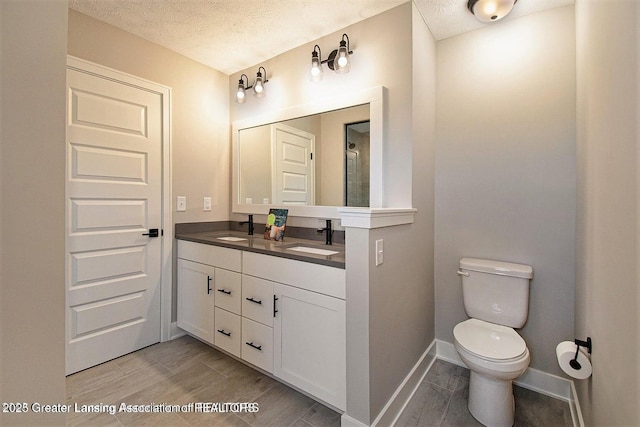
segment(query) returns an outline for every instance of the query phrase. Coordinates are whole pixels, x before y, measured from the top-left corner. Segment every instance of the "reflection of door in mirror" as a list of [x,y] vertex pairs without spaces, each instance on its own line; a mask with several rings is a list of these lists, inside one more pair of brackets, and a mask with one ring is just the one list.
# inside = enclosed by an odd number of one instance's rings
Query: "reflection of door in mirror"
[[313,155],[315,143],[315,135],[278,123],[272,126],[272,141],[274,145],[273,152],[273,159],[274,163],[272,169],[274,173],[273,182],[273,203],[280,205],[315,205],[315,178],[313,160]]
[[370,121],[364,121],[362,122],[352,123],[345,125],[345,206],[356,207],[369,207],[369,188],[370,184],[369,169]]

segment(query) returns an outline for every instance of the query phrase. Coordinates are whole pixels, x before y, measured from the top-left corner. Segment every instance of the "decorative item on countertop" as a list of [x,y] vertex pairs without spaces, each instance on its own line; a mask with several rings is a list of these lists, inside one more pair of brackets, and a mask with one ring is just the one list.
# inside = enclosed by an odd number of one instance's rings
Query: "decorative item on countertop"
[[279,241],[283,241],[284,237],[286,222],[288,215],[288,209],[275,209],[271,208],[267,217],[266,226],[264,235],[264,239],[271,240]]

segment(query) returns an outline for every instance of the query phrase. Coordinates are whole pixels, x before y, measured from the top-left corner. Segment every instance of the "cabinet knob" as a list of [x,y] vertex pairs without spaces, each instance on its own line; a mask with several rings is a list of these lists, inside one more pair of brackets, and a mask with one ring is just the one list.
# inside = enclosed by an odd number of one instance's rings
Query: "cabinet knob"
[[231,295],[231,291],[228,291],[224,289],[218,289],[218,292],[220,292],[227,295]]
[[220,329],[216,331],[228,337],[232,336],[230,332],[226,332],[224,329]]
[[210,277],[212,276],[206,276],[208,277],[207,284],[207,294],[211,294],[210,293],[212,290],[211,286],[210,286],[212,278]]
[[245,299],[247,300],[254,303],[258,304],[262,304],[262,301],[260,300],[256,300],[252,298],[254,297],[249,297]]

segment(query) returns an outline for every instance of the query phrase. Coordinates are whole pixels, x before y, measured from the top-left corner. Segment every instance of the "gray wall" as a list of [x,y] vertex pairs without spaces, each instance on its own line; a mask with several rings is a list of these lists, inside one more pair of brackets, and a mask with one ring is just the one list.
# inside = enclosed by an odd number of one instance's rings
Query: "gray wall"
[[591,379],[575,382],[586,425],[637,425],[640,420],[640,359],[638,355],[640,348],[640,250],[640,227],[639,223],[640,185],[639,127],[640,119],[640,87],[638,78],[640,6],[636,0],[601,1],[577,0],[576,5],[578,84],[578,206],[577,227],[576,300],[576,335],[582,337],[591,336],[594,344],[592,358],[594,370]]
[[[412,87],[411,112],[411,139],[412,206],[418,209],[414,224],[370,230],[369,250],[371,263],[369,267],[370,330],[371,400],[372,420],[376,417],[434,339],[434,285],[433,281],[434,237],[434,190],[435,120],[436,42],[413,4],[412,11],[406,25],[411,28],[411,40],[407,41],[411,46],[412,57],[410,66]],[[384,264],[375,267],[375,243],[376,239],[384,239]]]
[[462,302],[461,283],[456,273],[460,257],[473,257],[501,260],[532,265],[535,274],[531,285],[528,323],[520,331],[531,352],[531,367],[547,372],[559,374],[554,348],[559,341],[573,339],[574,328],[575,130],[575,41],[574,6],[566,6],[504,22],[440,41],[437,46],[436,244],[436,338],[453,343],[452,330],[457,323],[467,318]]
[[[65,338],[64,334],[65,278],[64,263],[65,183],[65,86],[67,1],[1,1],[0,5],[1,75],[1,93],[0,210],[0,236],[1,248],[0,271],[0,402],[33,402],[56,404],[65,402]],[[0,425],[64,425],[64,415],[29,413],[25,414],[8,414],[0,412]]]

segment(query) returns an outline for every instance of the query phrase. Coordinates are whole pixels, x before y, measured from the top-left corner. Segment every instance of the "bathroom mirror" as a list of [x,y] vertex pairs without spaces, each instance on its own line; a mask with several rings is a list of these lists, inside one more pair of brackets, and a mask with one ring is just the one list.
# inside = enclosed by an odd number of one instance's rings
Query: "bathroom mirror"
[[[347,108],[239,130],[238,139],[239,169],[238,202],[248,204],[305,205],[343,206],[351,201],[350,206],[368,207],[369,109],[369,104]],[[366,132],[358,133],[356,123],[366,123]],[[366,163],[367,171],[363,173],[363,158]]]
[[233,159],[232,170],[232,190],[233,212],[258,214],[267,212],[270,207],[278,206],[287,207],[291,216],[338,218],[337,209],[344,206],[371,207],[380,207],[382,182],[383,88],[374,88],[352,96],[349,100],[320,102],[276,112],[260,118],[253,118],[234,122],[232,129]]

